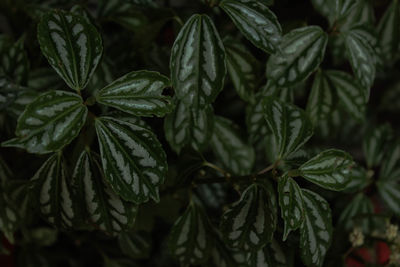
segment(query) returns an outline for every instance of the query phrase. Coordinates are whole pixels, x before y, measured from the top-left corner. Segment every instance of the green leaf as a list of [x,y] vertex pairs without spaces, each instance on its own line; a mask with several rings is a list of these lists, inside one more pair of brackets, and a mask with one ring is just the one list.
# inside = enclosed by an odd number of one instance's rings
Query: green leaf
[[0,74],[4,74],[6,78],[14,83],[19,84],[25,84],[27,80],[28,76],[29,67],[29,63],[27,55],[24,49],[24,38],[19,39],[19,40],[9,47],[7,47],[6,52],[2,54],[1,59],[0,70]]
[[139,126],[120,120],[109,117],[100,117],[95,119],[95,125],[100,148],[101,159],[106,179],[110,184],[113,190],[124,199],[139,204],[147,201],[150,197],[156,201],[159,201],[158,186],[164,182],[167,170],[166,156],[155,134],[148,130]]
[[118,241],[120,248],[125,255],[135,259],[141,259],[149,257],[152,249],[150,236],[144,234],[146,233],[136,232],[135,233],[129,232],[121,232],[118,237]]
[[335,149],[329,149],[320,153],[299,167],[300,175],[304,178],[311,182],[320,186],[326,189],[337,191],[343,190],[350,181],[349,176],[350,168],[354,163],[351,156],[347,153],[343,151]]
[[231,205],[222,216],[220,228],[226,243],[231,247],[246,250],[259,250],[271,241],[276,227],[277,218],[276,202],[271,199],[276,197],[262,184],[252,184],[243,192],[239,200]]
[[38,39],[42,52],[46,57],[50,64],[63,79],[69,87],[78,91],[84,89],[89,81],[99,62],[102,54],[102,42],[101,37],[94,26],[88,23],[85,18],[71,13],[59,10],[55,10],[43,16],[38,26]]
[[281,159],[286,157],[300,148],[306,143],[313,134],[312,123],[304,111],[296,106],[286,103],[274,97],[266,97],[263,103],[264,111],[264,115],[268,125],[273,134],[276,143],[278,147],[278,158]]
[[239,250],[234,250],[230,248],[228,248],[222,238],[221,234],[214,229],[215,233],[214,246],[211,252],[210,263],[207,267],[212,267],[216,266],[220,267],[241,266],[239,262],[240,261],[236,259],[235,254],[240,254],[243,252]]
[[334,12],[336,8],[335,3],[336,5],[336,1],[328,0],[311,0],[311,2],[315,10],[323,16],[327,18],[330,24],[334,24],[333,23],[335,20],[335,12]]
[[71,228],[76,215],[71,194],[70,182],[68,178],[65,161],[60,151],[52,155],[40,168],[31,179],[33,184],[32,187],[37,196],[41,213],[46,219],[50,223],[59,228]]
[[247,130],[249,134],[249,141],[253,144],[262,139],[269,133],[269,129],[266,123],[264,118],[263,99],[261,94],[257,94],[255,97],[256,103],[247,105],[246,110],[246,122]]
[[214,116],[212,106],[208,105],[201,109],[196,109],[189,107],[179,100],[174,111],[166,116],[164,123],[164,128],[166,139],[175,152],[179,153],[184,147],[189,145],[197,151],[203,151],[208,145],[212,136],[214,125]]
[[305,218],[300,228],[300,242],[301,256],[303,263],[307,266],[314,266],[318,267],[322,266],[327,251],[330,246],[332,237],[332,222],[331,211],[327,202],[327,201],[314,192],[302,188],[304,206],[306,211]]
[[362,190],[369,185],[370,181],[371,182],[369,174],[364,167],[358,165],[354,165],[350,170],[350,172],[348,175],[350,181],[345,187],[343,191],[343,192],[348,193],[354,193],[358,192]]
[[393,0],[390,6],[389,6],[379,22],[377,29],[378,29],[379,38],[378,39],[382,50],[382,54],[386,61],[393,61],[396,55],[398,55],[399,50],[400,36],[400,26],[399,28],[400,20],[400,8],[398,0]]
[[65,85],[63,81],[58,75],[52,68],[39,68],[29,72],[28,81],[27,85],[28,87],[37,91],[42,91],[46,90],[50,88],[57,90],[61,89],[66,86]]
[[223,87],[226,73],[225,52],[222,42],[212,20],[206,15],[199,15],[195,14],[188,20],[180,31],[173,45],[171,53],[170,64],[172,85],[175,90],[177,98],[181,100],[187,105],[191,105],[193,108],[202,107],[213,102]]
[[372,230],[372,219],[369,215],[374,213],[374,208],[372,203],[370,199],[366,195],[362,193],[358,193],[351,201],[350,203],[347,203],[340,216],[338,223],[344,226],[345,230],[351,230],[356,226],[361,227],[364,233],[370,233]]
[[170,97],[162,95],[164,88],[168,87],[170,83],[168,78],[156,72],[148,71],[133,71],[121,77],[105,87],[101,89],[97,96],[97,101],[102,104],[113,107],[136,116],[150,116],[155,115],[160,117],[172,111],[173,106]]
[[279,203],[281,210],[281,215],[284,220],[284,229],[283,242],[287,239],[288,234],[293,230],[293,231],[300,227],[304,219],[305,213],[303,205],[303,201],[302,192],[300,188],[296,182],[291,178],[285,175],[279,179],[278,184]]
[[209,223],[203,208],[191,201],[188,207],[182,216],[179,217],[172,227],[169,238],[169,247],[172,253],[181,263],[189,265],[197,265],[206,261],[210,254],[210,250],[212,246],[211,241],[212,239],[206,234],[209,230]]
[[249,0],[224,0],[220,2],[220,6],[229,16],[244,36],[257,47],[268,53],[274,53],[277,49],[277,47],[281,39],[281,27],[274,13],[261,1]]
[[83,151],[80,155],[75,166],[72,178],[75,193],[74,198],[79,198],[80,202],[79,204],[83,206],[84,213],[88,220],[97,226],[101,230],[113,234],[117,233],[132,226],[134,222],[137,208],[134,205],[123,200],[117,195],[115,193],[105,181],[104,174],[101,167],[99,156],[88,152],[89,151]]
[[212,150],[217,157],[219,161],[234,174],[238,175],[242,175],[249,174],[253,167],[255,159],[255,155],[254,150],[251,146],[244,142],[242,138],[240,137],[236,128],[232,121],[222,117],[216,116],[214,122],[214,128],[212,137],[211,142],[211,146]]
[[368,0],[359,0],[357,1],[356,1],[355,5],[345,17],[343,17],[340,23],[340,30],[343,31],[347,30],[352,27],[358,25],[374,25],[375,23],[374,10],[373,11],[372,1]]
[[398,217],[400,217],[400,188],[399,179],[396,180],[398,181],[387,181],[381,180],[377,182],[377,186],[379,195],[390,210]]
[[398,180],[400,176],[400,141],[396,141],[396,142],[390,145],[390,149],[389,150],[384,157],[380,171],[379,176],[379,180],[387,181],[391,181]]
[[328,40],[327,34],[318,26],[308,26],[293,30],[284,36],[280,45],[280,50],[269,58],[267,64],[267,78],[281,87],[288,87],[293,86],[305,80],[318,68],[324,57],[326,47]]
[[8,240],[12,243],[14,242],[13,234],[17,229],[21,220],[21,219],[16,208],[13,204],[8,198],[0,186],[0,208],[1,206],[0,213],[0,231],[5,235]]
[[385,152],[385,148],[386,142],[391,134],[391,130],[389,124],[385,124],[380,126],[369,129],[364,137],[363,144],[363,149],[365,158],[367,163],[367,167],[370,168],[380,165]]
[[42,94],[29,104],[19,118],[15,134],[17,137],[2,143],[3,146],[10,147],[18,147],[26,149],[28,152],[33,153],[43,154],[59,150],[69,143],[75,138],[86,121],[87,109],[83,104],[80,96],[74,93],[59,91],[51,91]]
[[0,154],[0,187],[4,184],[11,178],[13,177],[13,173],[7,164],[4,160],[2,156]]
[[283,253],[282,249],[275,239],[272,239],[272,242],[261,249],[257,251],[252,251],[249,253],[249,257],[247,261],[249,265],[247,266],[256,267],[284,267],[289,266],[284,253]]
[[357,2],[357,0],[335,0],[335,6],[336,20],[340,20],[341,18],[346,16],[349,12],[351,12],[354,7],[355,9],[355,6]]

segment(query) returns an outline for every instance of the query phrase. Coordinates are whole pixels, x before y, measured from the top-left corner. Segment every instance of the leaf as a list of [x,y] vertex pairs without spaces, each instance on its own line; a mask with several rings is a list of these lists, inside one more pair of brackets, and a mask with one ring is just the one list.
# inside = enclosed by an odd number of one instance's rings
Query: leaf
[[16,231],[20,223],[21,219],[18,214],[18,212],[16,208],[13,204],[8,198],[2,188],[0,186],[0,208],[1,206],[0,213],[0,230],[11,243],[15,242],[14,241],[13,233]]
[[139,126],[120,120],[109,117],[100,117],[95,119],[95,125],[99,143],[102,165],[104,170],[105,178],[110,184],[114,191],[125,200],[139,204],[148,201],[149,197],[159,202],[158,186],[163,183],[166,175],[167,167],[166,156],[155,134],[148,130]]
[[377,29],[379,35],[378,39],[382,50],[382,54],[386,61],[392,61],[399,52],[400,34],[400,29],[398,25],[400,24],[400,8],[399,4],[397,0],[393,0],[390,6],[389,6],[379,22]]
[[395,216],[400,217],[400,185],[397,179],[397,183],[396,181],[387,181],[381,180],[377,182],[377,186],[379,195],[387,206],[395,215]]
[[278,180],[278,187],[279,203],[281,210],[281,215],[284,221],[284,229],[283,242],[287,239],[288,234],[293,230],[293,231],[300,227],[304,219],[305,213],[303,205],[303,201],[302,192],[300,188],[294,180],[288,176],[285,175]]
[[67,180],[67,172],[64,159],[60,151],[50,156],[35,174],[31,180],[33,184],[32,189],[37,193],[37,197],[41,213],[46,219],[50,223],[59,228],[71,228],[76,215],[71,194],[70,181]]
[[222,117],[216,116],[214,122],[214,129],[211,141],[211,147],[213,152],[226,168],[227,168],[234,174],[238,175],[242,175],[249,174],[253,167],[255,159],[255,155],[254,150],[250,145],[246,144],[243,140],[239,135],[232,121]]
[[369,174],[362,166],[356,165],[350,169],[350,173],[348,175],[350,181],[345,187],[343,191],[343,192],[348,193],[356,193],[366,188],[369,184],[371,182]]
[[257,47],[268,53],[274,53],[277,49],[277,47],[281,39],[281,35],[282,29],[274,13],[261,1],[249,0],[222,0],[219,5],[229,16],[237,27],[245,37]]
[[384,157],[380,171],[379,176],[379,180],[386,181],[391,181],[398,180],[400,176],[400,141],[396,141],[396,142],[392,144]]
[[72,179],[75,193],[74,198],[79,198],[79,204],[83,206],[85,219],[87,217],[89,221],[96,225],[100,230],[105,231],[111,234],[115,234],[132,226],[134,222],[137,208],[132,203],[128,203],[121,199],[110,187],[105,181],[104,174],[101,167],[100,161],[100,157],[87,151],[82,151],[76,163],[73,173]]
[[97,97],[97,101],[102,104],[113,107],[136,116],[150,116],[155,115],[160,117],[172,111],[173,106],[170,97],[162,95],[163,89],[169,86],[169,79],[166,77],[156,72],[148,71],[136,71],[126,74],[100,90]]
[[180,31],[174,43],[172,48],[170,61],[171,77],[172,84],[178,99],[182,100],[186,105],[190,105],[194,108],[203,107],[213,102],[223,87],[226,73],[225,54],[223,44],[215,27],[211,19],[206,15],[199,15],[195,14],[188,20]]
[[336,1],[328,0],[311,0],[311,2],[315,10],[322,15],[327,18],[330,24],[332,24],[335,20],[335,12],[333,12],[336,8]]
[[261,140],[269,133],[269,129],[267,124],[264,118],[263,99],[261,94],[257,94],[255,97],[256,103],[247,105],[246,110],[246,122],[247,130],[249,134],[249,139],[252,144],[256,143],[257,141]]
[[7,79],[8,79],[14,83],[19,84],[25,84],[27,80],[28,76],[29,66],[29,61],[26,53],[24,49],[24,38],[20,38],[19,40],[9,47],[7,47],[6,52],[2,54],[0,68],[0,74],[3,72]]
[[179,217],[172,227],[169,238],[169,248],[172,253],[181,263],[189,265],[197,265],[206,261],[209,257],[211,246],[211,239],[207,234],[209,226],[209,223],[205,213],[201,207],[191,201],[184,214]]
[[292,153],[296,151],[306,143],[313,133],[312,125],[310,120],[304,111],[293,105],[284,102],[274,97],[266,97],[263,103],[264,111],[264,115],[268,125],[273,134],[276,143],[278,147],[278,159],[282,159],[288,156]]
[[328,202],[314,192],[302,188],[304,206],[306,211],[305,218],[300,228],[300,244],[301,256],[303,263],[307,266],[315,266],[317,267],[322,266],[326,253],[330,246],[332,238],[332,221],[331,212]]
[[358,0],[335,0],[335,6],[336,16],[336,20],[340,20],[342,18],[346,16],[355,8],[357,1]]
[[224,213],[222,216],[220,227],[224,240],[229,247],[245,250],[256,250],[260,249],[272,240],[273,234],[276,228],[277,216],[276,204],[270,199],[275,197],[267,188],[260,184],[252,184],[243,192],[239,200],[231,205]]
[[150,236],[146,235],[145,233],[137,232],[134,233],[130,232],[121,232],[118,237],[118,241],[120,248],[125,255],[135,259],[139,259],[148,258],[150,255],[152,247]]
[[55,10],[43,16],[38,26],[38,39],[42,53],[45,55],[50,64],[71,88],[79,91],[85,88],[97,66],[100,60],[103,51],[101,37],[94,26],[88,23],[85,18],[71,13],[59,10]]
[[351,230],[356,226],[361,227],[364,233],[370,233],[372,230],[372,219],[369,215],[374,213],[374,208],[372,203],[370,199],[366,195],[362,193],[358,193],[351,201],[350,203],[347,203],[340,216],[338,223],[344,226],[345,230]]
[[197,151],[204,151],[211,139],[214,126],[214,116],[212,106],[208,105],[201,109],[195,109],[186,105],[179,100],[174,111],[166,116],[164,123],[164,128],[166,139],[174,151],[179,154],[184,147],[189,145]]
[[43,154],[59,150],[69,143],[75,138],[86,121],[87,109],[83,104],[82,98],[78,94],[62,91],[50,91],[42,94],[29,104],[19,118],[15,134],[16,138],[3,142],[1,146],[10,147],[17,147],[26,149],[28,152],[33,153]]
[[350,168],[354,163],[351,156],[347,153],[343,151],[335,149],[329,149],[320,153],[299,167],[300,175],[304,178],[311,182],[320,186],[326,189],[337,191],[343,190],[350,181],[349,176]]
[[386,142],[391,134],[391,130],[389,124],[385,124],[368,130],[364,137],[363,144],[363,149],[368,168],[376,167],[381,163],[384,155]]
[[37,91],[42,91],[46,90],[50,88],[57,90],[61,89],[65,86],[63,81],[58,75],[52,68],[39,68],[29,72],[28,81],[27,85],[28,87]]
[[211,251],[211,256],[209,261],[210,263],[205,266],[210,267],[216,266],[220,267],[241,266],[243,265],[240,265],[240,261],[236,259],[235,254],[244,254],[242,251],[238,250],[234,250],[230,248],[228,248],[224,242],[220,233],[214,229],[214,236],[215,236],[213,249]]
[[340,24],[340,29],[342,32],[346,31],[355,26],[375,25],[375,21],[374,12],[372,4],[373,3],[369,0],[357,0],[355,3],[354,7],[350,10],[348,14],[341,19]]
[[328,39],[327,34],[318,26],[308,26],[293,30],[284,36],[280,45],[280,50],[269,58],[267,62],[267,78],[271,80],[271,82],[276,84],[281,87],[288,87],[293,86],[305,80],[318,68],[324,57],[326,47]]
[[250,264],[247,266],[258,267],[284,267],[289,266],[284,253],[283,253],[282,249],[276,241],[277,240],[273,239],[272,240],[271,244],[267,245],[263,248],[257,251],[253,251],[249,253],[249,257],[247,261]]

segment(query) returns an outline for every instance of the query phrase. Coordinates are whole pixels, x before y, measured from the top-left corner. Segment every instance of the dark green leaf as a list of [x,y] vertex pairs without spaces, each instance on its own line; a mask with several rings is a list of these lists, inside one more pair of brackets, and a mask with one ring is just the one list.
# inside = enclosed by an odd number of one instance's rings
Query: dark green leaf
[[248,264],[249,267],[285,267],[289,266],[286,260],[285,254],[283,253],[282,249],[275,239],[272,239],[271,244],[267,245],[263,248],[257,251],[253,251],[249,253]]
[[351,202],[346,204],[346,206],[342,212],[339,219],[338,223],[343,225],[345,229],[349,231],[355,227],[361,227],[364,233],[369,233],[372,231],[371,218],[369,215],[374,213],[374,208],[372,203],[370,199],[366,195],[362,193],[358,193],[351,201]]
[[1,57],[0,72],[0,76],[3,72],[3,75],[8,79],[14,83],[19,84],[25,84],[27,80],[29,67],[29,63],[27,55],[24,49],[24,39],[22,38],[15,43],[9,47],[6,47],[6,52],[2,54],[0,52]]
[[368,172],[362,167],[358,165],[354,165],[350,170],[350,172],[348,175],[350,181],[345,187],[343,191],[343,192],[350,193],[354,193],[360,191],[366,187],[371,182],[369,172]]
[[399,180],[398,178],[396,183],[396,181],[378,181],[377,184],[378,192],[380,196],[391,211],[398,217],[400,217],[400,187]]
[[381,168],[380,167],[379,179],[381,180],[388,181],[392,181],[397,180],[400,176],[400,141],[397,141],[391,145],[389,150],[384,157]]
[[248,105],[246,111],[246,122],[247,130],[249,134],[249,141],[253,144],[262,139],[269,133],[269,129],[264,117],[264,113],[262,97],[259,93],[255,97],[256,103]]
[[382,54],[386,61],[392,61],[399,52],[400,34],[400,26],[399,28],[400,20],[400,8],[399,4],[397,0],[393,0],[390,6],[389,6],[379,22],[378,27],[379,38],[378,39],[382,50]]
[[144,233],[135,232],[135,233],[128,232],[124,232],[118,235],[118,241],[120,248],[124,254],[132,258],[137,259],[148,258],[151,252],[152,246],[150,237]]
[[380,165],[385,151],[385,146],[389,136],[390,136],[391,130],[389,125],[386,124],[369,130],[366,134],[363,141],[363,149],[368,168],[371,168]]
[[8,198],[0,186],[0,208],[1,206],[0,213],[0,230],[6,237],[9,241],[13,243],[14,242],[13,233],[17,230],[18,226],[21,221],[21,219],[16,208],[13,204]]

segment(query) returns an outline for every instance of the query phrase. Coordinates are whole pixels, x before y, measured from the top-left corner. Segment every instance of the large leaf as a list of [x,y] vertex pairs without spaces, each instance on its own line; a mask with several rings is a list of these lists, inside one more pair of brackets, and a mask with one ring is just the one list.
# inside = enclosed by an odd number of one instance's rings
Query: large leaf
[[123,76],[113,82],[102,89],[97,96],[97,101],[102,104],[110,106],[131,114],[139,116],[152,116],[150,115],[162,116],[171,111],[173,107],[170,97],[162,95],[164,88],[168,87],[170,82],[168,78],[156,72],[148,71],[134,71]]
[[312,124],[305,112],[296,106],[286,103],[274,97],[266,97],[263,103],[265,118],[271,131],[272,131],[278,150],[278,158],[281,159],[286,157],[297,150],[306,143],[313,133]]
[[11,146],[23,148],[29,152],[43,154],[59,150],[69,143],[75,138],[86,121],[87,109],[83,104],[82,98],[78,95],[73,93],[61,91],[51,91],[42,94],[27,106],[25,110],[19,118],[16,130],[17,137],[7,141],[2,144],[4,146]]
[[243,192],[240,199],[229,207],[222,216],[220,228],[225,241],[230,247],[243,249],[244,250],[259,250],[271,241],[276,227],[277,217],[276,212],[277,214],[275,199],[275,195],[263,185],[259,184],[252,184]]
[[99,156],[91,153],[87,151],[83,151],[78,158],[73,174],[73,180],[74,188],[76,193],[74,197],[79,199],[85,214],[89,221],[96,225],[101,230],[114,234],[126,229],[133,224],[136,213],[136,208],[134,205],[123,200],[117,195],[115,193],[105,181],[103,172],[101,166]]
[[350,181],[349,179],[350,168],[353,164],[353,160],[349,154],[343,151],[334,149],[330,149],[322,152],[317,155],[299,167],[300,175],[309,181],[318,185],[324,188],[337,191],[343,190]]
[[186,146],[189,145],[194,149],[198,151],[202,151],[207,147],[210,140],[211,140],[214,124],[214,116],[211,104],[200,109],[194,109],[184,104],[183,102],[179,101],[176,106],[174,111],[166,116],[164,123],[165,135],[168,142],[173,149],[178,153]]
[[370,199],[366,195],[362,193],[358,193],[351,201],[350,203],[347,203],[340,216],[338,223],[343,225],[345,229],[349,231],[357,226],[361,227],[364,233],[370,233],[372,230],[372,219],[370,215],[374,213],[374,208],[372,203]]
[[199,205],[191,201],[188,207],[182,216],[180,216],[174,224],[171,230],[169,240],[169,247],[175,257],[177,257],[181,263],[189,265],[197,265],[207,260],[210,253],[211,245],[211,238],[206,234],[209,230],[209,223],[205,213]]
[[172,48],[170,63],[171,75],[172,84],[176,92],[176,96],[186,104],[194,106],[192,108],[202,107],[213,102],[223,87],[226,72],[225,53],[223,44],[215,27],[211,19],[206,15],[199,15],[195,14],[188,20],[180,31],[176,39]]
[[309,190],[303,189],[303,200],[306,213],[305,219],[300,229],[300,239],[301,257],[304,264],[308,266],[314,266],[318,267],[322,266],[326,253],[331,243],[332,237],[332,220],[330,207],[326,200],[325,200],[317,194]]
[[372,128],[367,131],[364,137],[363,144],[363,149],[368,168],[371,168],[380,165],[380,164],[385,153],[385,148],[386,142],[391,133],[389,124],[385,124],[380,126]]
[[227,13],[244,36],[257,47],[269,53],[274,53],[277,49],[277,47],[281,39],[281,27],[275,15],[265,4],[260,1],[252,0],[222,0],[219,6]]
[[88,23],[85,18],[71,13],[59,10],[55,10],[43,16],[38,26],[38,39],[42,52],[46,57],[50,64],[65,81],[69,87],[78,91],[84,89],[89,81],[99,62],[102,54],[102,42],[101,37],[94,26]]
[[400,20],[400,6],[397,0],[393,0],[390,6],[389,6],[379,22],[378,27],[379,38],[378,39],[382,50],[382,54],[386,61],[392,61],[399,52],[400,34],[400,26],[399,28]]
[[279,179],[278,186],[279,203],[281,210],[281,215],[284,220],[284,231],[283,240],[285,241],[290,231],[295,230],[300,227],[304,219],[305,213],[303,205],[303,201],[302,192],[300,188],[296,182],[291,178],[285,175]]
[[40,168],[31,179],[34,192],[37,193],[37,197],[41,213],[47,220],[50,223],[59,228],[71,228],[76,215],[71,194],[70,182],[67,175],[66,165],[61,152],[59,152],[52,155]]
[[212,149],[218,160],[222,162],[224,166],[230,170],[233,174],[240,175],[244,175],[250,173],[254,164],[255,159],[255,155],[254,150],[251,146],[244,142],[242,138],[239,135],[236,129],[231,121],[222,117],[216,116],[214,122],[214,126],[213,135],[211,141]]
[[156,201],[159,200],[158,186],[163,183],[167,170],[166,156],[155,134],[146,129],[131,123],[109,117],[100,117],[95,120],[96,130],[100,147],[101,159],[106,179],[110,184],[114,191],[124,199],[138,204],[147,201],[150,197]]
[[304,81],[310,75],[315,71],[323,60],[328,39],[327,35],[319,26],[308,26],[293,30],[284,36],[280,45],[280,51],[271,56],[268,60],[267,65],[267,77],[274,83],[281,87],[293,86],[300,82]]

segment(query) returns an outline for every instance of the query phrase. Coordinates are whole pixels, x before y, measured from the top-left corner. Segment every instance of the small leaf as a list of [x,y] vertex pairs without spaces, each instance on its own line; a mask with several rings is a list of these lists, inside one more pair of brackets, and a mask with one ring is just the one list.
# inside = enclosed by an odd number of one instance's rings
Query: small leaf
[[395,215],[395,216],[400,217],[400,188],[399,179],[396,180],[398,181],[387,181],[381,180],[377,182],[377,186],[379,195],[387,206]]
[[334,149],[330,149],[322,152],[305,163],[299,167],[300,175],[307,180],[324,188],[336,191],[340,191],[344,189],[349,181],[350,183],[349,176],[350,168],[353,164],[353,160],[349,154],[343,151]]
[[384,157],[384,159],[381,166],[379,176],[379,180],[388,181],[393,181],[399,178],[400,176],[400,141],[396,141],[396,142],[390,145],[390,149],[389,150]]
[[378,29],[379,38],[378,39],[382,50],[382,54],[386,61],[392,61],[399,52],[400,34],[400,26],[399,28],[400,20],[400,8],[399,4],[397,0],[393,0],[390,6],[389,6],[379,22],[377,29]]
[[330,207],[326,200],[325,200],[317,194],[311,191],[302,188],[303,194],[303,200],[306,213],[305,219],[300,228],[300,242],[301,256],[303,263],[307,266],[314,266],[319,267],[323,264],[326,253],[330,246],[332,238],[332,220]]
[[232,204],[229,208],[222,216],[220,228],[226,243],[233,248],[239,248],[245,250],[256,250],[260,249],[272,240],[273,234],[276,227],[277,217],[276,203],[271,200],[276,197],[267,188],[260,184],[252,184],[243,192],[240,199],[236,202]]
[[99,62],[102,54],[102,42],[101,37],[94,26],[88,23],[85,18],[71,13],[59,10],[56,10],[43,16],[38,26],[38,39],[42,52],[46,57],[50,64],[65,81],[69,87],[78,91],[84,89],[89,81]]
[[59,91],[51,91],[42,94],[27,106],[25,110],[19,118],[16,130],[17,137],[2,143],[2,145],[8,147],[10,146],[23,148],[32,153],[43,154],[59,150],[69,143],[75,138],[86,121],[87,109],[83,104],[80,96],[74,93]]
[[326,47],[328,39],[327,34],[318,26],[308,26],[293,30],[284,36],[280,45],[280,50],[269,58],[267,64],[267,78],[280,87],[288,87],[293,86],[305,80],[318,68],[324,57]]
[[150,197],[156,201],[159,200],[158,186],[164,182],[167,169],[166,155],[155,134],[148,130],[139,126],[120,120],[109,117],[101,117],[94,120],[100,148],[101,159],[105,175],[105,179],[109,182],[113,190],[124,199],[138,204],[147,201]]
[[306,143],[313,133],[312,125],[310,120],[304,111],[293,105],[285,103],[278,99],[271,97],[266,97],[263,104],[264,110],[264,115],[269,127],[273,134],[276,143],[278,147],[278,158],[281,159],[286,157],[296,151]]
[[97,97],[97,101],[102,104],[113,107],[136,116],[150,116],[155,115],[160,117],[172,111],[173,106],[170,97],[162,95],[164,88],[168,87],[170,82],[168,78],[156,72],[148,71],[136,71],[126,74],[100,90]]
[[224,0],[220,2],[220,6],[229,16],[243,35],[257,47],[268,53],[274,53],[277,49],[277,47],[281,39],[281,27],[275,15],[265,4],[260,1],[250,0]]
[[372,217],[367,215],[374,214],[374,208],[372,203],[370,199],[366,195],[362,193],[358,193],[351,201],[350,203],[347,203],[340,216],[338,223],[343,225],[345,229],[349,231],[357,226],[362,228],[364,233],[370,233],[372,230]]
[[211,147],[214,153],[223,164],[227,168],[234,174],[239,175],[244,175],[250,173],[254,165],[255,157],[254,149],[243,141],[243,140],[239,135],[232,121],[222,117],[216,116],[214,122],[214,128],[213,135],[211,141]]
[[380,165],[381,162],[384,155],[386,142],[391,132],[390,126],[387,124],[375,127],[369,130],[366,134],[363,141],[363,149],[368,168],[371,168]]
[[170,61],[171,77],[173,87],[175,90],[177,98],[183,101],[186,105],[190,105],[194,108],[202,107],[213,102],[223,87],[226,72],[225,55],[223,44],[215,27],[211,19],[206,15],[199,15],[195,14],[188,20],[180,31],[176,39],[172,48]]
[[27,55],[24,49],[24,38],[20,38],[16,43],[7,48],[5,53],[0,53],[2,55],[1,59],[0,70],[0,75],[3,71],[3,73],[8,79],[14,83],[19,84],[25,84],[27,80],[28,76],[29,67],[29,63]]

